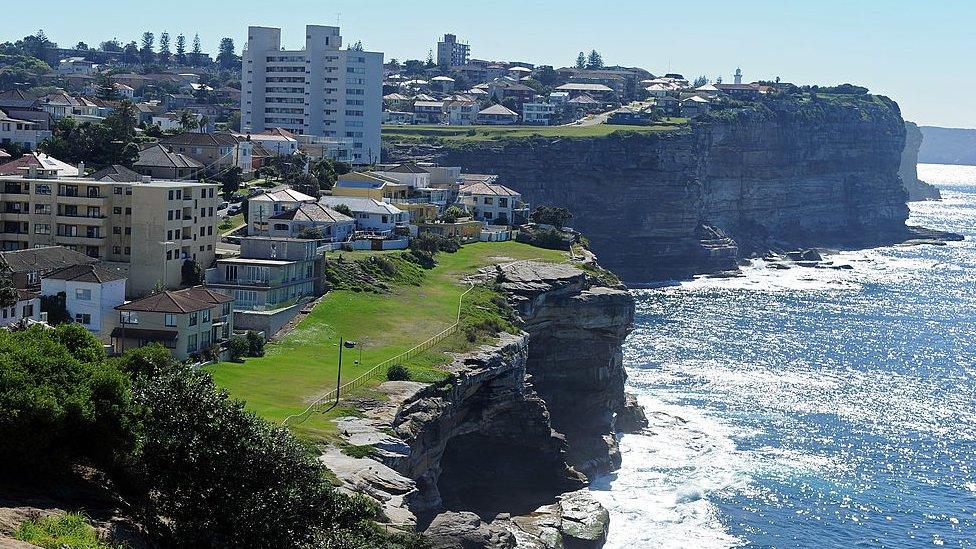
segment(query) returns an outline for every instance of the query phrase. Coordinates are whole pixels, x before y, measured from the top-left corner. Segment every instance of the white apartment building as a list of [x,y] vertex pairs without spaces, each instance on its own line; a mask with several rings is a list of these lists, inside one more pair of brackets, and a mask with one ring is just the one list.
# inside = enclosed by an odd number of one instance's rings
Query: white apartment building
[[256,134],[272,128],[282,128],[294,134],[320,137],[351,143],[349,161],[358,165],[377,162],[380,155],[380,132],[382,108],[383,53],[343,48],[338,27],[307,25],[303,49],[282,49],[280,28],[249,27],[247,46],[242,55],[242,85],[241,106],[242,132]]
[[552,117],[555,113],[556,105],[549,103],[524,103],[522,107],[522,113],[523,123],[529,125],[549,125]]

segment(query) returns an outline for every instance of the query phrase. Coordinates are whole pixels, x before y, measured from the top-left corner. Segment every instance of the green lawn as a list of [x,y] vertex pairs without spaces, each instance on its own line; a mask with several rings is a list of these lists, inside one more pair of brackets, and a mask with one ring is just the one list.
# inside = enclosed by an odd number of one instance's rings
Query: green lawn
[[[542,249],[514,242],[468,244],[455,254],[440,253],[437,257],[437,265],[428,271],[421,286],[398,286],[390,293],[382,294],[341,290],[330,292],[292,332],[277,342],[268,345],[265,357],[248,359],[244,364],[222,363],[207,367],[218,384],[228,389],[232,396],[245,400],[247,408],[272,421],[279,422],[289,415],[302,412],[314,398],[335,388],[340,337],[358,342],[362,348],[362,363],[358,364],[359,350],[345,350],[343,358],[343,380],[348,381],[371,368],[374,364],[405,351],[451,325],[456,319],[458,298],[467,287],[458,282],[463,275],[490,264],[521,259],[538,259],[548,261],[565,261],[569,256],[564,252]],[[446,361],[445,350],[462,350],[465,344],[460,336],[446,339],[439,347],[412,360],[408,364],[417,379],[434,381],[438,376],[436,367]],[[315,413],[306,421],[292,428],[297,434],[315,441],[327,438],[335,431],[331,418],[355,413],[344,405],[328,415]],[[365,257],[369,251],[342,254],[348,260]]]
[[466,126],[421,125],[413,126],[384,126],[382,132],[384,137],[402,139],[429,139],[436,138],[455,141],[481,141],[529,137],[533,136],[577,138],[604,137],[614,132],[631,133],[654,133],[674,130],[687,125],[687,119],[674,118],[664,120],[652,126],[635,126],[600,124],[589,126]]
[[243,213],[238,213],[236,215],[224,218],[218,225],[218,229],[221,235],[225,235],[244,224],[244,218]]
[[13,534],[13,538],[47,549],[112,549],[111,545],[100,540],[94,529],[87,521],[85,517],[79,514],[69,513],[62,515],[54,515],[46,517],[28,520],[22,523]]

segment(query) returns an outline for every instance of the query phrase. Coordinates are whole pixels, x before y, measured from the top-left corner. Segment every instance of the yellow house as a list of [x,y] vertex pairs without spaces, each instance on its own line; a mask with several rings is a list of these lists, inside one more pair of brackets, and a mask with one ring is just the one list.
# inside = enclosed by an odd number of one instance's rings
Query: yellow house
[[409,187],[391,178],[370,173],[360,172],[352,172],[340,176],[332,189],[333,196],[346,196],[370,198],[381,201],[385,200],[393,202],[407,199],[409,194]]

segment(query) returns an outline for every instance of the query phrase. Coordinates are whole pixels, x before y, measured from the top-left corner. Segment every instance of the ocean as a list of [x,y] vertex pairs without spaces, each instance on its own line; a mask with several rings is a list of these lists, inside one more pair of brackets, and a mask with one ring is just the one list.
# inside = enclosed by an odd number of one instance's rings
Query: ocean
[[624,347],[630,391],[637,395],[651,423],[648,433],[622,436],[623,468],[595,481],[590,489],[612,514],[608,548],[841,547],[976,547],[976,166],[919,165],[919,178],[941,187],[944,201],[913,203],[910,223],[965,234],[967,241],[940,246],[893,247],[841,253],[830,259],[854,267],[849,270],[801,268],[774,271],[760,262],[744,269],[744,278],[700,279],[655,289],[635,290],[637,313],[635,329]]

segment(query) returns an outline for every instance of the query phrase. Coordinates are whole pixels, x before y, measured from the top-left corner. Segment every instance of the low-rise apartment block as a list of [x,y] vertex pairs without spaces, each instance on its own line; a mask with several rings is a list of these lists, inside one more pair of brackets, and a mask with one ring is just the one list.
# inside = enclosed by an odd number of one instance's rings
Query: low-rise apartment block
[[323,254],[317,252],[317,241],[289,238],[249,237],[241,239],[241,256],[218,260],[215,275],[208,286],[214,290],[232,296],[234,300],[234,309],[240,311],[270,311],[290,306],[303,297],[321,294],[323,290],[322,273]]
[[128,276],[127,295],[140,296],[158,286],[172,288],[180,286],[182,265],[185,260],[195,261],[205,268],[213,263],[216,240],[216,208],[219,201],[216,184],[155,180],[148,177],[136,182],[99,181],[77,177],[58,177],[57,170],[30,167],[17,176],[0,176],[0,250],[24,250],[40,246],[62,246],[121,268]]

